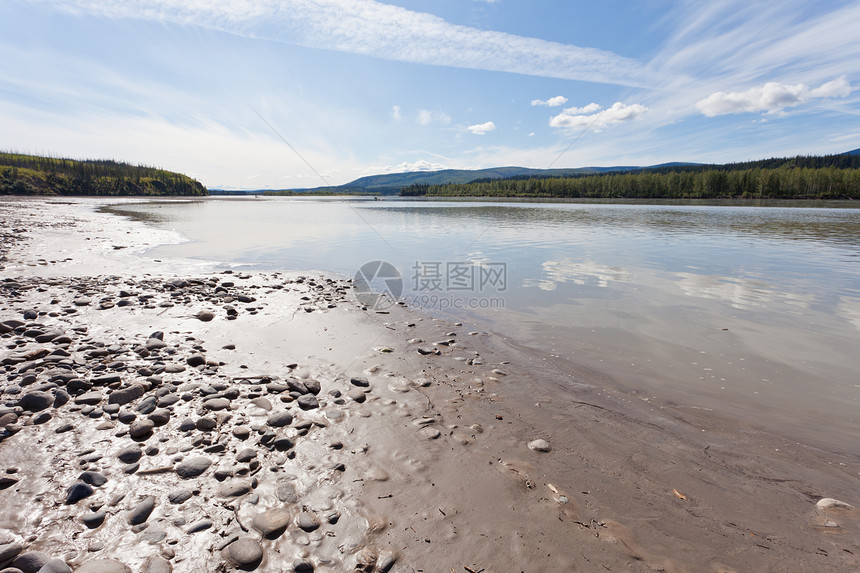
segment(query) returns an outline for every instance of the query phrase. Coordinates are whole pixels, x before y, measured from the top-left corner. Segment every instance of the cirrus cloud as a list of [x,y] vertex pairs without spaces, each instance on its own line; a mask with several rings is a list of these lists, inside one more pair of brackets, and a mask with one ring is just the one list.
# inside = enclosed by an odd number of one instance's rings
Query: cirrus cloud
[[786,108],[793,107],[803,104],[814,98],[825,98],[846,97],[854,90],[844,75],[817,88],[811,89],[803,83],[792,85],[775,82],[768,82],[761,86],[738,92],[716,92],[697,102],[696,107],[703,114],[709,117],[732,114],[760,112],[769,113],[778,113]]
[[595,102],[579,108],[575,107],[566,109],[550,119],[550,126],[561,128],[585,128],[590,127],[597,131],[611,125],[632,121],[637,119],[647,112],[648,108],[640,104],[627,105],[617,101],[610,108],[604,108]]

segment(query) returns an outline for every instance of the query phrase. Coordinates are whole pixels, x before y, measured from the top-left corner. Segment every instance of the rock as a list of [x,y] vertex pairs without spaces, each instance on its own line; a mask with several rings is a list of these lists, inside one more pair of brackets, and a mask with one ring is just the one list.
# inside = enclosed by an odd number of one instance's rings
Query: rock
[[292,518],[291,512],[285,508],[274,508],[266,511],[255,516],[252,521],[252,527],[263,535],[266,539],[273,539],[279,537],[287,528]]
[[188,459],[179,464],[176,469],[176,473],[183,479],[187,479],[199,476],[208,469],[212,462],[207,457],[197,456]]
[[195,422],[195,426],[198,430],[203,431],[210,431],[216,428],[217,424],[216,420],[210,418],[204,417],[199,419]]
[[171,563],[162,557],[158,556],[150,556],[144,564],[141,570],[141,573],[172,573],[172,567]]
[[213,526],[213,522],[209,519],[204,518],[199,520],[191,525],[186,529],[186,533],[194,533],[206,530]]
[[100,473],[93,471],[85,471],[80,475],[78,479],[92,486],[99,487],[103,485],[107,482],[107,478]]
[[138,419],[132,422],[129,428],[129,435],[133,438],[141,438],[150,434],[155,426],[154,422],[150,419]]
[[80,405],[95,405],[99,404],[102,400],[102,395],[100,391],[90,391],[79,395],[74,399],[74,403]]
[[222,485],[218,491],[219,496],[227,498],[232,497],[237,497],[247,494],[251,489],[250,484],[245,482],[230,482]]
[[397,559],[397,555],[395,553],[388,551],[383,551],[380,555],[376,563],[377,570],[381,573],[387,573],[391,570]]
[[350,383],[355,386],[362,387],[369,387],[369,382],[366,378],[362,377],[354,377],[350,379]]
[[147,350],[156,350],[161,349],[167,347],[167,344],[160,339],[156,338],[149,338],[144,345]]
[[319,403],[316,397],[310,394],[300,396],[297,400],[297,403],[302,410],[307,410],[314,409],[319,407]]
[[98,528],[104,521],[106,517],[106,512],[103,510],[99,510],[99,511],[87,513],[82,517],[82,521],[86,527],[91,529]]
[[215,316],[213,312],[207,311],[200,311],[194,316],[199,320],[203,322],[209,322],[213,320]]
[[312,514],[306,511],[300,513],[297,518],[296,523],[299,528],[307,532],[311,532],[315,530],[320,526],[319,522],[316,517]]
[[19,543],[15,542],[6,543],[0,544],[0,563],[4,563],[10,561],[14,558],[23,550],[23,546]]
[[196,367],[205,364],[206,360],[204,356],[200,354],[194,354],[186,358],[186,363],[192,367]]
[[152,421],[155,426],[162,426],[168,423],[170,419],[171,415],[171,411],[166,408],[158,408],[148,415],[148,419]]
[[149,414],[155,410],[157,406],[157,398],[152,395],[145,397],[137,406],[135,411],[145,415]]
[[319,381],[311,379],[307,379],[303,381],[303,382],[308,391],[312,394],[317,395],[321,392],[321,387]]
[[146,522],[155,507],[155,496],[148,496],[138,503],[129,513],[127,521],[130,525],[137,525]]
[[37,573],[70,573],[73,571],[66,562],[60,559],[55,558],[47,561],[41,568],[37,570]]
[[241,538],[227,546],[223,552],[224,557],[239,568],[248,571],[256,569],[262,561],[263,555],[263,551],[261,546],[256,540],[248,538]]
[[255,458],[256,458],[257,454],[256,450],[249,448],[245,448],[236,454],[236,461],[240,463],[244,463],[249,462]]
[[362,403],[366,401],[366,393],[359,388],[352,388],[347,392],[347,396],[355,402]]
[[54,397],[50,392],[32,391],[24,394],[18,402],[18,405],[26,411],[37,412],[44,410],[52,406],[54,402]]
[[194,494],[189,490],[181,489],[179,490],[175,490],[168,494],[168,499],[170,503],[175,504],[180,504],[192,498]]
[[20,569],[24,573],[35,573],[45,565],[51,557],[45,553],[38,551],[30,551],[17,556],[10,566]]
[[186,418],[179,424],[179,431],[186,432],[195,429],[196,425],[195,421],[191,418]]
[[816,504],[818,509],[826,510],[830,509],[849,510],[854,509],[853,505],[831,498],[821,498]]
[[142,456],[142,452],[140,447],[136,446],[130,446],[118,452],[116,455],[117,458],[124,463],[129,464],[137,462]]
[[281,427],[289,425],[292,422],[293,418],[292,414],[288,411],[284,411],[271,416],[267,421],[267,425],[274,427]]
[[528,443],[528,448],[534,451],[539,452],[550,452],[551,448],[550,444],[544,439],[537,439]]
[[225,398],[213,398],[204,401],[202,405],[203,408],[212,411],[218,411],[226,409],[230,407],[230,401]]
[[235,426],[232,431],[233,436],[240,440],[246,440],[250,435],[250,429],[240,426]]
[[132,573],[132,569],[118,561],[107,559],[97,559],[83,564],[75,573]]
[[276,490],[276,494],[279,500],[286,503],[291,503],[293,504],[298,503],[298,497],[296,493],[295,488],[292,483],[286,483],[278,486]]
[[66,505],[72,505],[77,503],[77,502],[90,496],[95,492],[89,484],[79,481],[70,486],[67,491],[67,496],[65,502]]
[[114,390],[110,395],[108,401],[111,404],[115,404],[122,405],[127,404],[141,397],[145,393],[146,389],[142,384],[135,383],[127,387]]
[[441,434],[437,428],[433,427],[425,427],[418,432],[424,437],[428,439],[438,439]]

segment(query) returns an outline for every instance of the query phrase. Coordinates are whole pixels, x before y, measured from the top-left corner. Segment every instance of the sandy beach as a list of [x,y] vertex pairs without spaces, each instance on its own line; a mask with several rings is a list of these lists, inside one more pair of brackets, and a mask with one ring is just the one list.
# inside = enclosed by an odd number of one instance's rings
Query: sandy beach
[[5,368],[0,386],[0,573],[258,571],[485,573],[595,571],[857,571],[860,561],[860,460],[750,428],[736,420],[644,400],[604,384],[606,373],[574,366],[473,325],[441,321],[398,304],[381,314],[361,304],[349,279],[319,273],[255,272],[190,260],[155,260],[146,254],[154,245],[183,239],[145,225],[94,210],[100,200],[0,199],[0,364]]

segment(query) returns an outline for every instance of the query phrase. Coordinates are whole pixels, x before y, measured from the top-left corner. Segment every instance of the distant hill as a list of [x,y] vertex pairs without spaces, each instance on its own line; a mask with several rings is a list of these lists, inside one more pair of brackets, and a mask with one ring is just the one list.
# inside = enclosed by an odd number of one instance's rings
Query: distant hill
[[209,194],[202,184],[186,175],[145,166],[135,165],[108,160],[76,160],[0,152],[0,194],[29,195],[169,196],[201,196]]

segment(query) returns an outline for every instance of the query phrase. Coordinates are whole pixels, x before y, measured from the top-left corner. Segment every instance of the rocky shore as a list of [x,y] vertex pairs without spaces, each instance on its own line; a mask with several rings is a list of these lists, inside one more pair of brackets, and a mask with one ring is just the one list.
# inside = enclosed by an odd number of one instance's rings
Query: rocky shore
[[580,373],[558,372],[544,358],[473,327],[432,319],[398,306],[377,314],[357,300],[349,280],[323,275],[208,268],[182,274],[180,262],[144,261],[131,245],[149,232],[142,226],[93,212],[88,206],[19,201],[0,204],[3,238],[0,266],[0,573],[226,571],[502,572],[517,571],[853,571],[860,565],[859,462],[756,433],[712,416],[695,418],[663,406],[637,404]]

